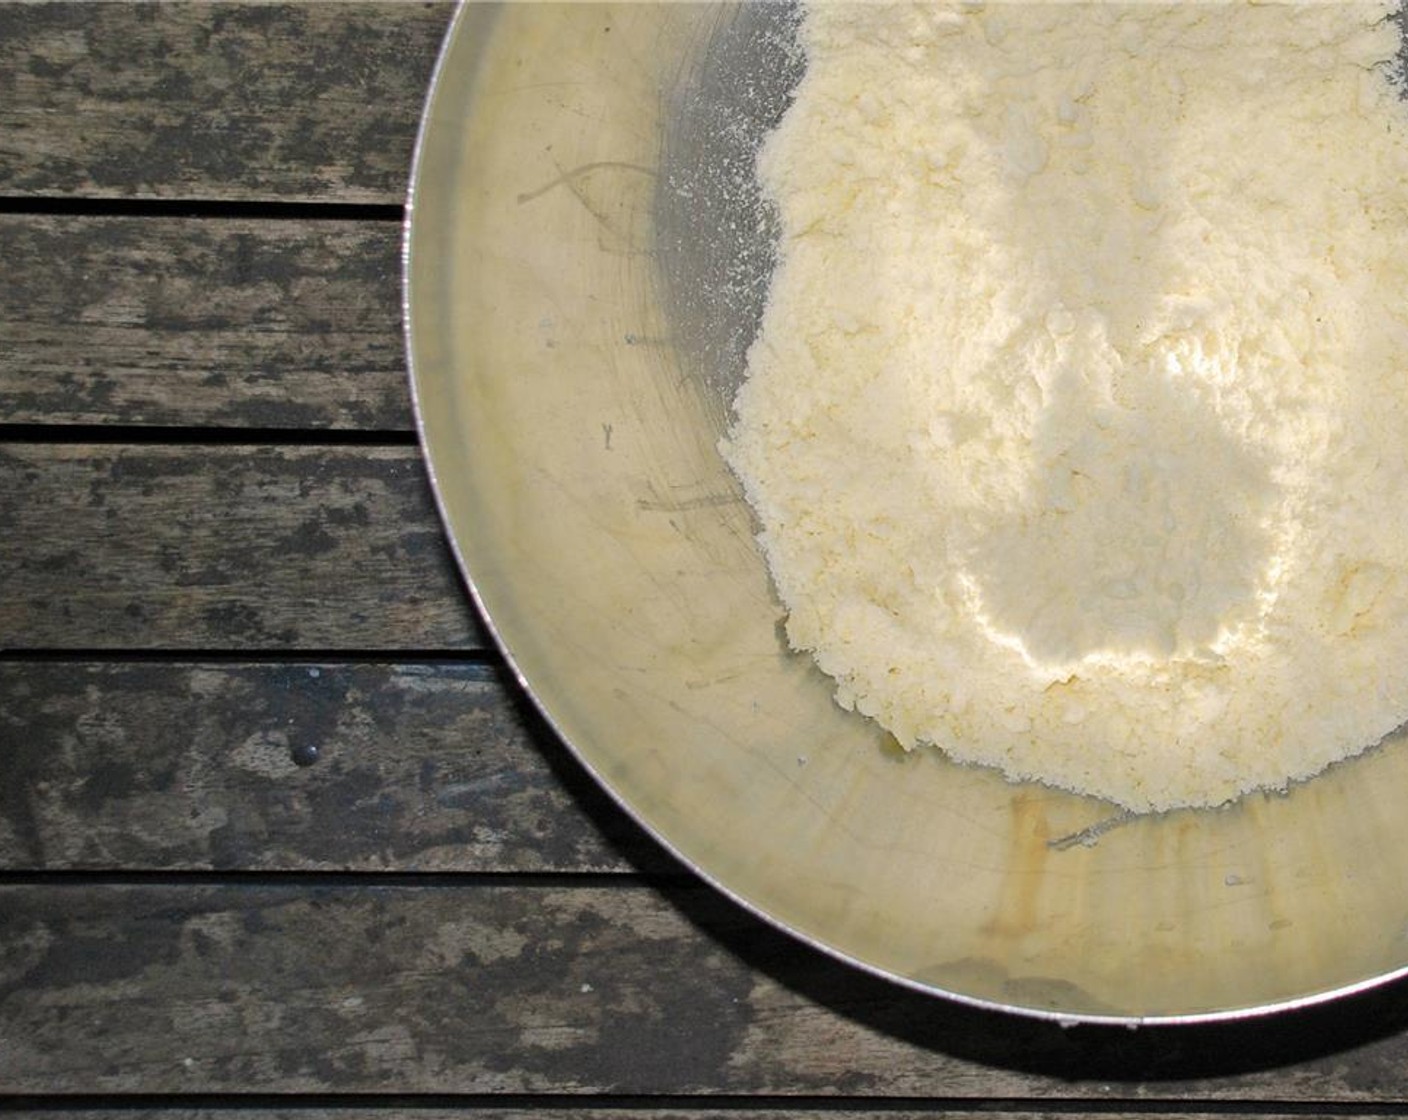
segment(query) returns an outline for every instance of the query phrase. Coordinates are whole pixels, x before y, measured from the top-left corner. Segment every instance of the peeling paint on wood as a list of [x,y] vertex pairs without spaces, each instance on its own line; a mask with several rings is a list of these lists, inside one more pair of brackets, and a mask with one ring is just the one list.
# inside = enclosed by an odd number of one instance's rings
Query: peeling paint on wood
[[0,666],[0,870],[288,870],[601,872],[674,866],[595,786],[496,669],[476,664],[368,665],[285,663],[275,665],[9,662]]
[[89,649],[482,649],[487,643],[455,568],[417,449],[224,446],[75,446],[11,444],[0,447],[0,622],[0,649],[68,648]]
[[[12,1091],[241,1091],[253,1084],[274,1092],[439,1088],[494,1092],[642,1084],[703,1086],[723,1066],[743,1024],[734,1002],[748,998],[748,971],[694,932],[687,919],[642,890],[472,888],[463,890],[276,888],[0,890],[0,1083]],[[671,976],[669,985],[650,982],[657,972]]]
[[[1408,1100],[1408,988],[1401,982],[1323,1007],[1246,1023],[1146,1031],[1058,1027],[985,1012],[895,988],[800,945],[686,876],[626,822],[517,700],[461,590],[413,448],[23,444],[0,454],[0,796],[0,1105],[16,1116],[368,1120],[412,1110],[423,1120],[690,1120],[1149,1117],[1401,1115]],[[0,195],[61,202],[0,216],[0,251],[11,268],[0,298],[0,412],[8,423],[250,428],[410,430],[395,313],[395,228],[285,208],[279,221],[82,216],[84,199],[103,199],[400,204],[419,110],[451,5],[378,0],[356,3],[0,3]],[[483,651],[483,664],[339,663],[345,650]],[[257,653],[257,664],[128,657],[192,649]],[[110,214],[174,208],[107,205]]]
[[0,258],[7,263],[6,282],[0,286],[0,418],[9,423],[64,423],[324,429],[349,428],[411,431],[413,427],[399,316],[399,229],[394,223],[108,218],[0,215]]
[[273,4],[128,3],[94,3],[0,4],[0,194],[400,203],[404,196],[419,113],[453,6],[396,0]]
[[592,1094],[796,1097],[924,1099],[1053,1107],[1062,1099],[1074,1102],[1238,1102],[1274,1113],[1287,1104],[1362,1106],[1408,1096],[1408,1058],[1401,988],[1270,1020],[1176,1029],[1074,1028],[1000,1016],[898,989],[797,944],[701,886],[584,886],[348,887],[286,886],[0,886],[0,1083],[14,1092],[229,1093],[389,1093],[557,1094],[589,1103]]

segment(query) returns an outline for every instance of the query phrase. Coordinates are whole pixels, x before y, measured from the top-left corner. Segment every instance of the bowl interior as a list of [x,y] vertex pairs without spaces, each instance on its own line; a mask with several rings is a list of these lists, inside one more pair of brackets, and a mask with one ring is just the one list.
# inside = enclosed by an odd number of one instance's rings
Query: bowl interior
[[967,1001],[1072,1021],[1194,1021],[1310,1002],[1397,974],[1408,961],[1408,821],[1396,800],[1408,783],[1408,751],[1379,748],[1281,796],[1253,796],[1228,809],[1129,818],[1107,804],[953,764],[931,750],[906,754],[868,720],[841,711],[811,660],[788,652],[749,510],[716,449],[771,268],[770,226],[754,205],[750,159],[800,73],[784,5],[588,4],[465,5],[448,40],[423,128],[407,240],[408,333],[420,425],[445,520],[478,599],[509,658],[553,725],[607,788],[653,833],[721,889],[815,945],[898,981]]

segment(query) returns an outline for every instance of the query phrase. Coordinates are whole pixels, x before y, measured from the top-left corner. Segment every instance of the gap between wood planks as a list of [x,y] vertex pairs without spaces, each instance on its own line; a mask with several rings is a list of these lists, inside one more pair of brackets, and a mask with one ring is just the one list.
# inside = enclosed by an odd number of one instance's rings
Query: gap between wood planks
[[172,869],[148,870],[0,870],[0,888],[12,887],[101,888],[242,888],[305,890],[321,888],[361,892],[371,890],[473,890],[488,887],[509,887],[529,889],[619,889],[632,886],[697,890],[715,892],[679,863],[672,870],[622,871],[347,871],[247,869],[206,870]]
[[401,223],[406,210],[399,204],[327,202],[282,200],[260,201],[249,200],[117,198],[111,199],[11,196],[0,196],[0,214],[48,216],[150,218],[190,218],[220,220],[255,219],[273,221],[320,221]]
[[72,663],[113,662],[164,665],[176,668],[189,668],[210,665],[303,666],[412,665],[421,664],[479,666],[494,674],[508,672],[502,657],[495,649],[471,649],[330,648],[276,650],[211,648],[207,649],[143,649],[62,647],[64,648],[0,649],[0,663]]
[[304,429],[166,426],[48,423],[0,424],[0,443],[96,444],[101,445],[237,446],[244,445],[317,447],[416,447],[419,441],[415,430],[359,429]]

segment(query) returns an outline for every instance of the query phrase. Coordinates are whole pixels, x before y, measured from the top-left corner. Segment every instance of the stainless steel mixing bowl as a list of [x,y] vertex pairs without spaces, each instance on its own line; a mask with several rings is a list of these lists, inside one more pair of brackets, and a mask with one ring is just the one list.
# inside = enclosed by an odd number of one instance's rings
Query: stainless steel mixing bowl
[[785,6],[526,4],[464,6],[447,41],[422,128],[407,235],[407,330],[421,431],[445,520],[480,605],[517,672],[560,735],[635,818],[721,889],[813,945],[901,983],[975,1004],[1072,1021],[1198,1021],[1306,1004],[1398,975],[1408,963],[1408,751],[1390,744],[1281,796],[1253,796],[1229,809],[1127,818],[1107,804],[952,764],[932,750],[906,754],[867,720],[842,712],[809,659],[788,652],[749,511],[716,450],[770,267],[767,220],[756,218],[748,161],[797,76]]

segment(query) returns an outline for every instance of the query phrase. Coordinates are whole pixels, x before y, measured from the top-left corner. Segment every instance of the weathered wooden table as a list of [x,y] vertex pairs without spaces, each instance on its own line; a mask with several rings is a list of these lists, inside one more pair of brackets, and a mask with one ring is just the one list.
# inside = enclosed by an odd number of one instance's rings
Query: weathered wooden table
[[689,877],[599,793],[518,696],[474,617],[436,519],[413,432],[398,322],[398,227],[418,109],[450,8],[389,0],[367,4],[0,4],[0,927],[0,1108],[92,1115],[115,1109],[187,1116],[214,1111],[345,1118],[396,1112],[754,1117],[762,1112],[931,1115],[1403,1115],[1408,1113],[1408,991],[1401,983],[1336,1005],[1263,1022],[1157,1031],[1058,1028],[922,998],[853,972],[767,928]]

